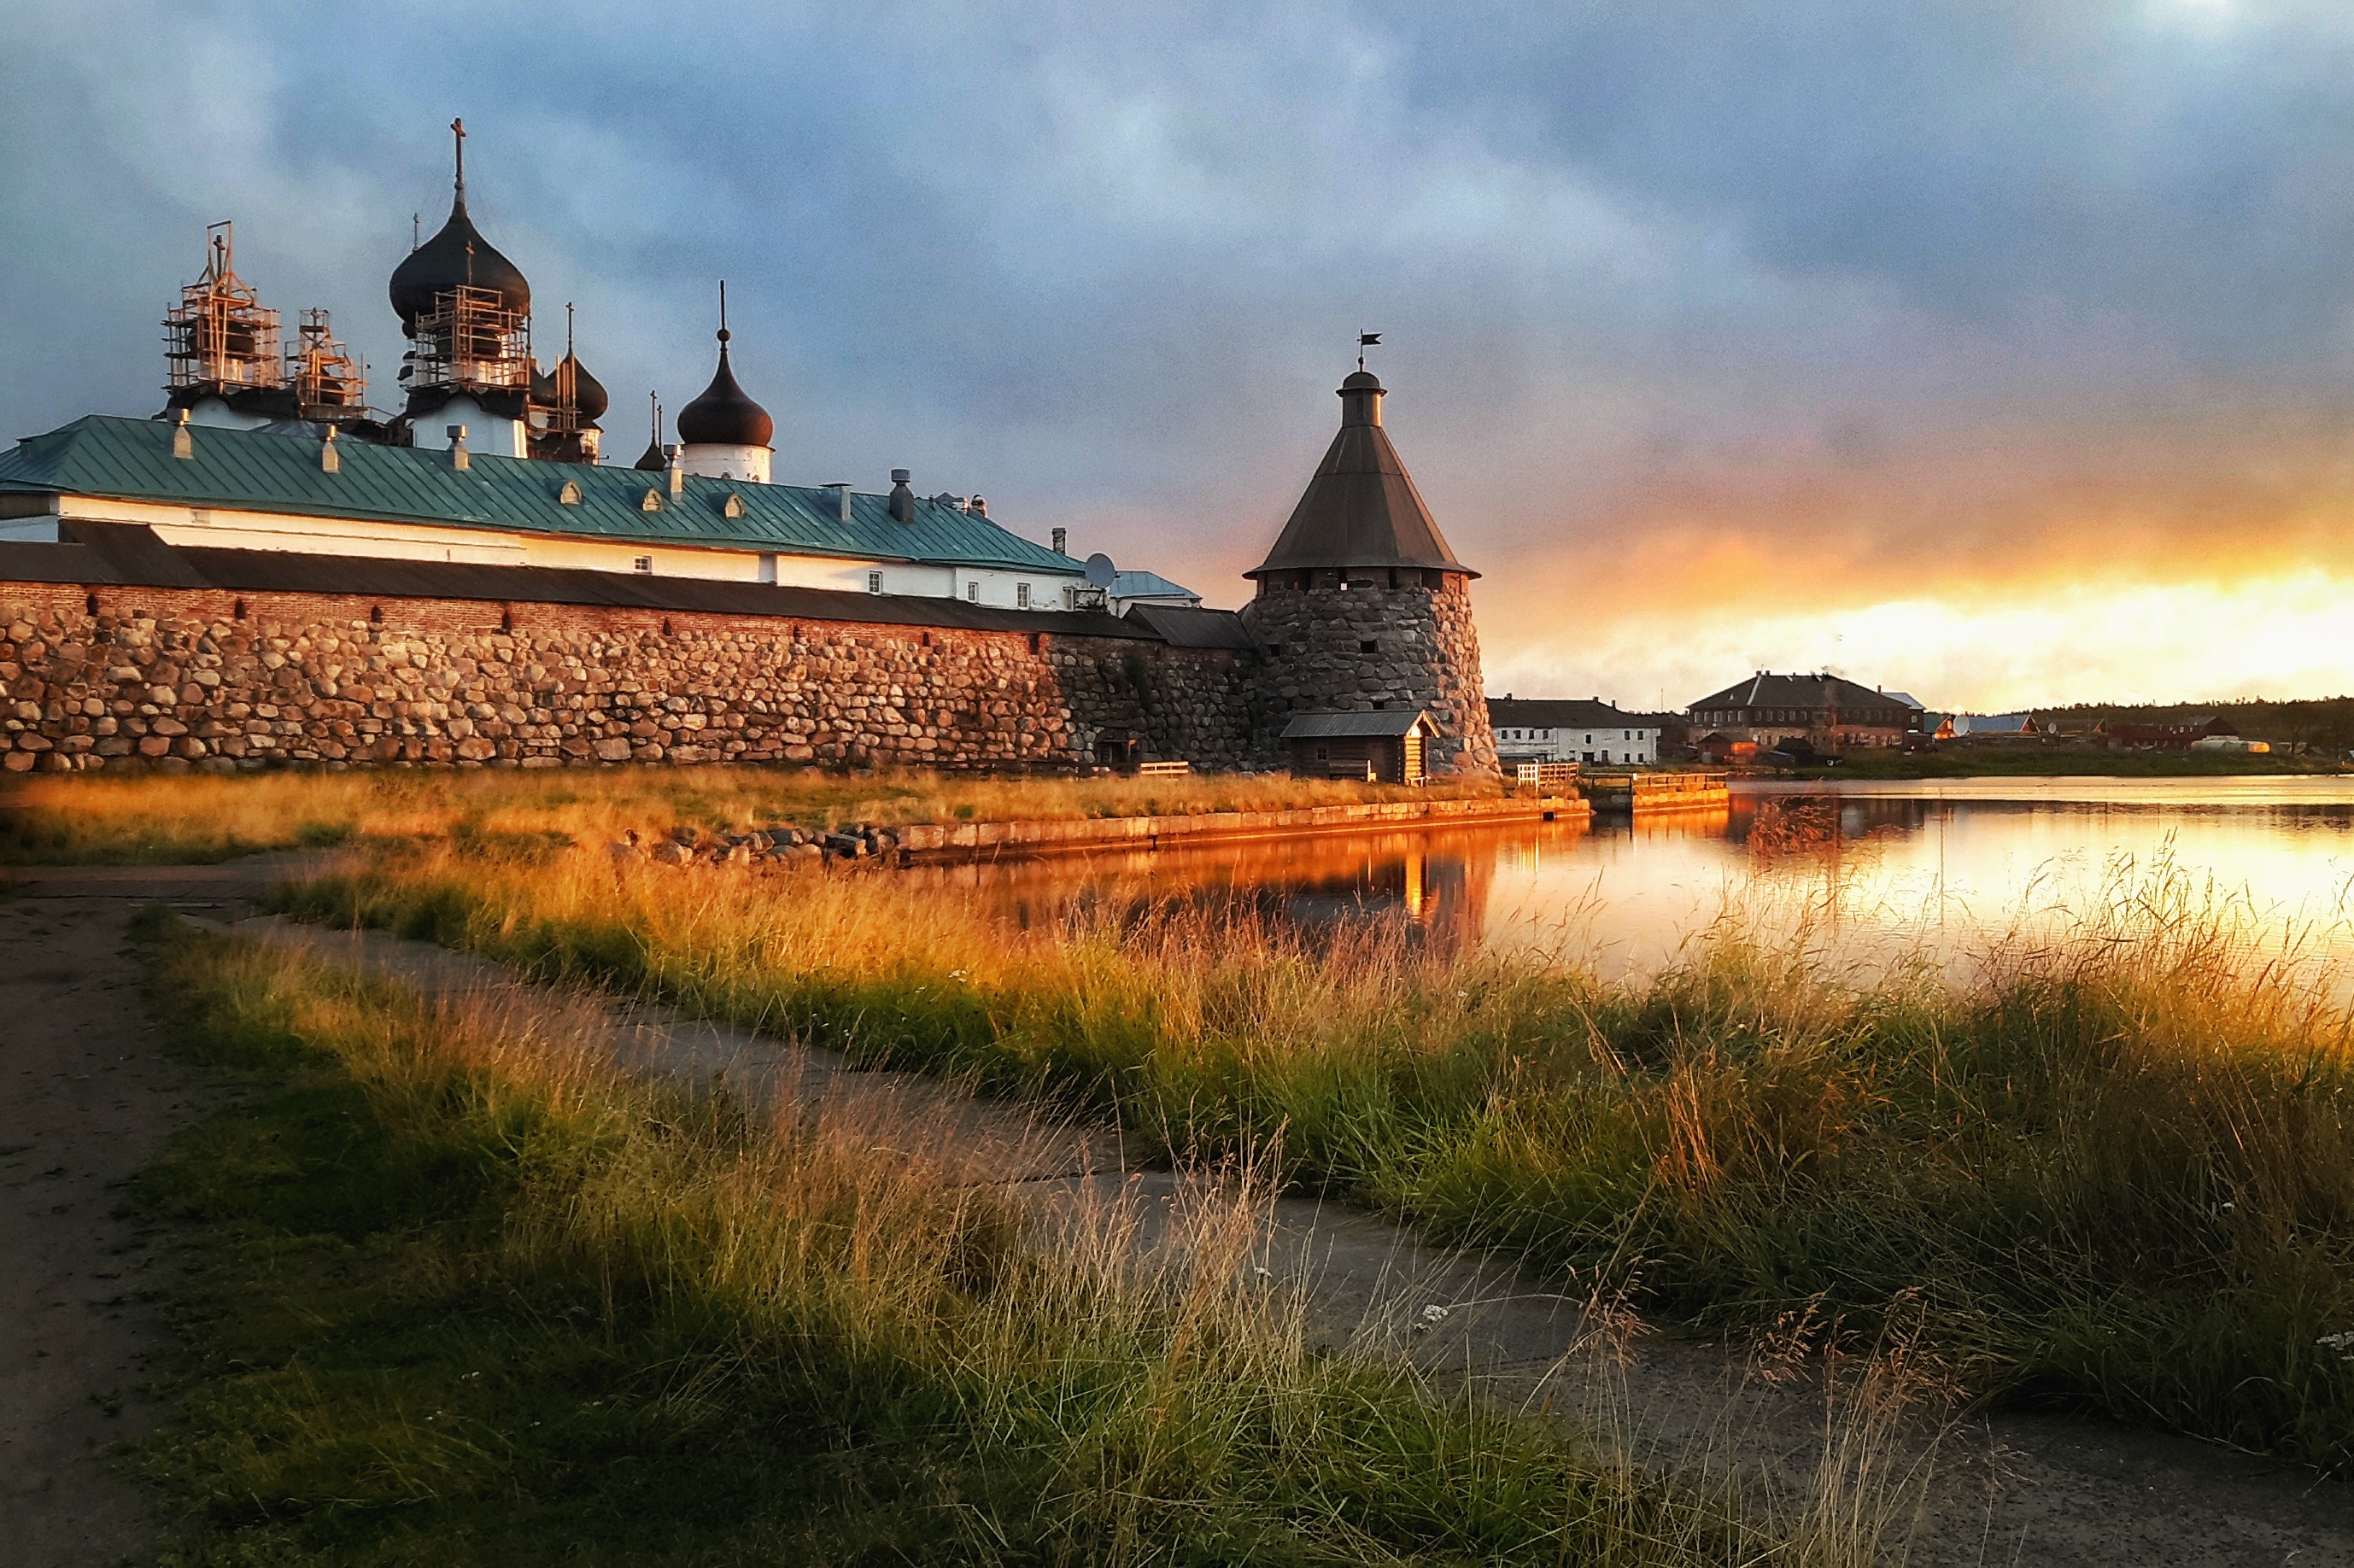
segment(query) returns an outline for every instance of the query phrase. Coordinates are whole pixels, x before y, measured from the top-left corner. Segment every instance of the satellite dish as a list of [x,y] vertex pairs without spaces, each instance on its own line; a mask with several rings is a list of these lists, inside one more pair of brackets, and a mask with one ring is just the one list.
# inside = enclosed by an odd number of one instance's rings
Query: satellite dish
[[1107,555],[1098,551],[1087,558],[1084,567],[1086,580],[1094,588],[1107,589],[1112,586],[1116,574],[1112,559]]

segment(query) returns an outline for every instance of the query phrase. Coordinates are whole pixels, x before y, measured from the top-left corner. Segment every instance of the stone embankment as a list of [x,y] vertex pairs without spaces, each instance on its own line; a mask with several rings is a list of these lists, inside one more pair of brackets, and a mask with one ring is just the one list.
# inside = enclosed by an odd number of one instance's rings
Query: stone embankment
[[1088,767],[1099,740],[1216,769],[1257,766],[1247,680],[1237,678],[1236,652],[1116,639],[575,606],[281,594],[238,596],[214,589],[107,588],[13,583],[0,607],[1,760],[8,769],[251,769],[271,765],[533,767],[628,763],[791,762],[844,766]]
[[1126,849],[1158,849],[1214,841],[1583,818],[1589,810],[1583,800],[1506,798],[1490,800],[1437,800],[1378,802],[1265,811],[917,825],[897,829],[899,850],[910,860],[945,861]]
[[779,866],[814,864],[827,858],[882,864],[1012,858],[1117,850],[1155,850],[1211,842],[1583,818],[1589,813],[1585,801],[1570,799],[1507,798],[1376,802],[1269,811],[879,826],[859,822],[823,830],[780,823],[737,834],[712,834],[682,825],[666,836],[642,837],[634,832],[607,846],[616,864]]

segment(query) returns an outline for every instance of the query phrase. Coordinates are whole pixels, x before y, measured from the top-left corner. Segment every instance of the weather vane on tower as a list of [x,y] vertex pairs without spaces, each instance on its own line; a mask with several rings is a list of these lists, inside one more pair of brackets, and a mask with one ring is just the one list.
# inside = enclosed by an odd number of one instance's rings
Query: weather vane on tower
[[1361,333],[1359,340],[1360,352],[1358,357],[1358,366],[1361,372],[1364,371],[1366,367],[1364,349],[1370,346],[1380,344],[1382,334],[1376,333]]

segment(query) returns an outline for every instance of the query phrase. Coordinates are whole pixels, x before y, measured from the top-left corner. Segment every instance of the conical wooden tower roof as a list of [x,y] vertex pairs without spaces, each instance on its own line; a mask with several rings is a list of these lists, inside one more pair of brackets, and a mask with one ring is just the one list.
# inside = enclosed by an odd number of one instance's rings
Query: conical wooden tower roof
[[1345,378],[1338,393],[1344,402],[1341,427],[1267,558],[1246,576],[1255,577],[1298,569],[1365,567],[1438,569],[1477,577],[1453,556],[1382,425],[1381,401],[1386,393],[1375,376],[1361,368]]

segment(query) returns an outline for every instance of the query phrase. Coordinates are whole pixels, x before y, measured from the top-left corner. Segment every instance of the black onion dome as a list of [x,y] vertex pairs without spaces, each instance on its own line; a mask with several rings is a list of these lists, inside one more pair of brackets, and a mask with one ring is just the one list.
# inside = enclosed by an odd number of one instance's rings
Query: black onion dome
[[769,446],[773,436],[774,423],[769,413],[745,393],[733,376],[727,347],[729,334],[724,327],[718,334],[720,346],[718,365],[713,379],[704,392],[679,411],[673,423],[681,443],[695,445]]
[[387,293],[406,332],[411,332],[418,318],[432,310],[437,296],[464,285],[494,290],[501,295],[503,309],[527,315],[531,305],[529,285],[517,267],[483,238],[471,221],[461,190],[444,226],[400,262],[392,275]]
[[609,394],[599,382],[581,365],[576,355],[569,354],[559,366],[559,384],[564,367],[569,366],[573,387],[576,410],[581,418],[592,421],[601,417],[610,406]]
[[532,403],[544,408],[554,408],[559,403],[558,387],[555,378],[542,371],[535,355],[528,361],[528,396]]
[[633,466],[637,471],[660,471],[667,469],[669,461],[659,440],[650,440],[649,447]]

